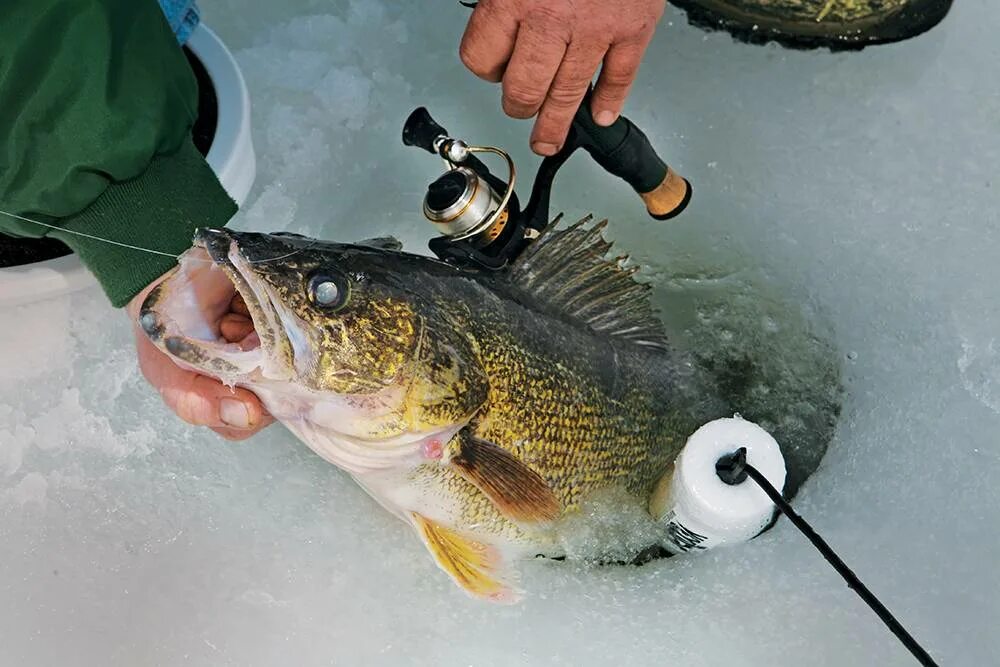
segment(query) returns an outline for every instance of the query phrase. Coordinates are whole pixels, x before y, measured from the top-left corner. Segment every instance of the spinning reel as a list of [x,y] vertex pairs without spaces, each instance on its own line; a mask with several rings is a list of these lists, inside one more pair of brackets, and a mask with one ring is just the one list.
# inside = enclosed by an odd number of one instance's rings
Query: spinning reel
[[[681,213],[691,199],[691,185],[662,161],[643,132],[623,115],[610,126],[602,127],[593,121],[590,109],[591,89],[574,116],[566,142],[559,152],[542,160],[527,203],[523,208],[515,191],[516,169],[511,157],[500,148],[473,145],[453,137],[433,119],[424,107],[417,108],[405,122],[402,136],[404,145],[419,147],[442,158],[448,169],[429,185],[423,203],[424,216],[442,233],[429,241],[429,249],[443,261],[488,270],[500,269],[522,252],[549,222],[549,201],[553,181],[558,170],[576,150],[582,148],[606,171],[626,181],[642,198],[650,215],[659,220],[671,219]],[[508,173],[505,181],[493,174],[476,155],[492,152],[505,160]]]

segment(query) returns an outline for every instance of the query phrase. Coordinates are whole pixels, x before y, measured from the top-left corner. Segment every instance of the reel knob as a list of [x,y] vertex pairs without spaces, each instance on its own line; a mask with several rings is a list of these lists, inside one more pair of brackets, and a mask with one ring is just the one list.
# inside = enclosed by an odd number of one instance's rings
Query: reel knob
[[419,107],[412,112],[405,122],[402,135],[403,143],[408,146],[415,146],[432,153],[436,153],[435,141],[439,138],[448,136],[447,131],[434,121],[425,107]]

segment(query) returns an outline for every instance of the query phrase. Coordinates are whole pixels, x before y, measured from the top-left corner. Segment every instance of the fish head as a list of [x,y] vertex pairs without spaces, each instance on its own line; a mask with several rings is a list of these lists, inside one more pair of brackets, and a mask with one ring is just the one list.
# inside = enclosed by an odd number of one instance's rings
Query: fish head
[[[429,433],[460,427],[485,399],[484,379],[479,371],[474,346],[439,295],[434,273],[444,270],[438,261],[401,252],[391,243],[344,244],[325,242],[289,234],[268,234],[207,229],[198,231],[192,248],[181,256],[178,267],[148,295],[140,310],[139,325],[154,343],[181,365],[271,397],[265,404],[281,421],[298,420],[303,427],[337,438],[368,442],[375,448],[391,440],[413,440]],[[221,337],[218,324],[236,292],[244,299],[257,335],[247,344],[230,343]]]

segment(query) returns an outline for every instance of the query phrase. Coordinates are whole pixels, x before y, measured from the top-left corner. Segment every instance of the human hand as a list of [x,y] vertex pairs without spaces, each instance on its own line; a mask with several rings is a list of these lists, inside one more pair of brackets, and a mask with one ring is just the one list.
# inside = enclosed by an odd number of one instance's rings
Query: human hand
[[[126,309],[132,322],[140,368],[147,381],[158,390],[166,405],[183,420],[194,425],[206,426],[228,440],[241,440],[249,437],[274,421],[253,393],[243,388],[230,389],[217,380],[177,366],[164,352],[154,346],[138,325],[138,313],[147,294],[158,284],[158,280],[134,297]],[[229,342],[241,342],[255,331],[243,299],[237,295],[230,305],[230,311],[219,319],[220,334]]]
[[472,13],[460,47],[460,58],[473,73],[489,81],[503,83],[503,110],[514,118],[529,118],[538,115],[531,137],[532,150],[541,155],[553,155],[562,147],[573,118],[597,69],[604,61],[590,106],[596,124],[610,126],[618,117],[652,35],[665,7],[663,0],[480,0]]

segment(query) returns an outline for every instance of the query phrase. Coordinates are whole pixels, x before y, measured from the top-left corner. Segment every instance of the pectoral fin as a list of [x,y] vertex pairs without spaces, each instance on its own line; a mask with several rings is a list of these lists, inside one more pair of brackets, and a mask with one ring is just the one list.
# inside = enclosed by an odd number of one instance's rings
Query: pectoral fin
[[439,566],[460,586],[473,597],[504,603],[515,603],[520,597],[519,592],[505,581],[502,559],[496,549],[464,536],[416,513],[410,515],[418,532]]
[[552,521],[561,514],[561,506],[550,486],[541,476],[504,449],[495,444],[465,433],[456,438],[457,451],[450,452],[449,461],[464,478],[482,491],[506,517],[514,521],[525,522]]

